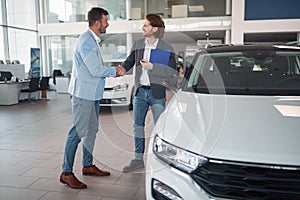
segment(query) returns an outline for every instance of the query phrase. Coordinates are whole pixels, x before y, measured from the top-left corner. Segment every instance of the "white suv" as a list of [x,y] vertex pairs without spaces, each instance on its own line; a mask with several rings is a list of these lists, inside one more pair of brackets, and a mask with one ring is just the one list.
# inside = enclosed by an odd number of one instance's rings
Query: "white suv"
[[[134,80],[134,76],[133,71],[128,71],[125,76],[117,77],[107,77],[105,82],[105,86],[103,95],[103,99],[100,102],[100,106],[128,106],[131,111],[133,107],[133,94]],[[109,67],[113,67],[117,66],[123,63],[120,61],[115,61],[111,62],[106,62],[105,65]]]
[[196,53],[186,74],[181,88],[172,98],[165,111],[160,117],[154,128],[149,145],[146,169],[146,193],[147,199],[185,199],[189,200],[228,199],[241,199],[245,200],[262,199],[272,200],[285,199],[300,199],[300,47],[248,45],[250,46],[226,46],[209,48]]

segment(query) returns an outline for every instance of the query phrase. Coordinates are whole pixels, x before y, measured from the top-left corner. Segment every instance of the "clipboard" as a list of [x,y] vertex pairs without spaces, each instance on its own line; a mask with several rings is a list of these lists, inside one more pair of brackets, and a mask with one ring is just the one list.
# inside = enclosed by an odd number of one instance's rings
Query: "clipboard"
[[150,57],[149,61],[154,64],[159,64],[168,66],[169,62],[171,51],[167,50],[157,49],[152,49],[151,48]]

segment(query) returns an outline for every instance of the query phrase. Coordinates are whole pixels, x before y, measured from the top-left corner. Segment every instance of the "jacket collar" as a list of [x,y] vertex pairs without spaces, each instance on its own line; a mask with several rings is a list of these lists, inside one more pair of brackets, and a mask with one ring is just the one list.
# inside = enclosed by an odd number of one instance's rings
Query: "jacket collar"
[[88,29],[89,34],[93,37],[97,44],[98,44],[102,41],[101,40],[91,29]]

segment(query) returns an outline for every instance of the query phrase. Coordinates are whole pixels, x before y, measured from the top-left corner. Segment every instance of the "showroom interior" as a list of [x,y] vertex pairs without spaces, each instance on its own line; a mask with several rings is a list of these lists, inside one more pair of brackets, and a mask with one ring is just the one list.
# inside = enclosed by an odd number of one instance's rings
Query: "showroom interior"
[[[64,144],[67,132],[71,125],[71,105],[67,89],[72,68],[73,48],[77,37],[88,28],[86,15],[90,8],[97,6],[105,8],[109,11],[109,26],[106,34],[101,35],[102,42],[101,47],[104,63],[121,62],[125,60],[131,48],[132,42],[141,37],[141,29],[145,15],[149,13],[157,13],[162,17],[166,25],[164,39],[172,45],[177,56],[177,61],[183,63],[186,68],[193,56],[198,50],[210,45],[271,44],[291,44],[300,42],[300,0],[137,0],[0,0],[0,76],[4,72],[11,72],[10,80],[0,78],[0,120],[1,124],[0,138],[0,199],[30,199],[34,200],[61,199],[89,199],[94,200],[145,199],[145,171],[129,174],[123,174],[121,170],[133,154],[132,137],[132,125],[133,121],[132,112],[122,107],[101,108],[100,117],[100,129],[95,147],[96,164],[112,172],[112,176],[103,178],[88,177],[78,176],[83,180],[89,182],[89,189],[75,191],[60,184],[58,180],[61,169]],[[47,79],[49,87],[28,92],[28,83],[36,77],[40,82],[42,78]],[[146,132],[149,137],[154,125],[150,116],[147,120]],[[78,155],[75,165],[78,172],[81,168],[81,159]],[[82,151],[77,151],[80,156]]]

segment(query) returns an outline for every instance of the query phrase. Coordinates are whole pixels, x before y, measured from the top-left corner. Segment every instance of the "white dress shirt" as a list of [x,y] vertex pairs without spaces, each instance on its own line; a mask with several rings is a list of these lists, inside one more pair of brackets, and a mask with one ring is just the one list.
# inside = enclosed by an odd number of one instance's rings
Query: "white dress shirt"
[[[146,38],[145,43],[145,47],[144,52],[143,59],[149,61],[150,57],[151,49],[156,49],[157,44],[159,39],[158,39],[153,43],[155,44],[149,44],[148,40]],[[141,85],[150,86],[150,78],[149,80],[148,70],[142,69],[142,73],[140,79],[140,83]]]

